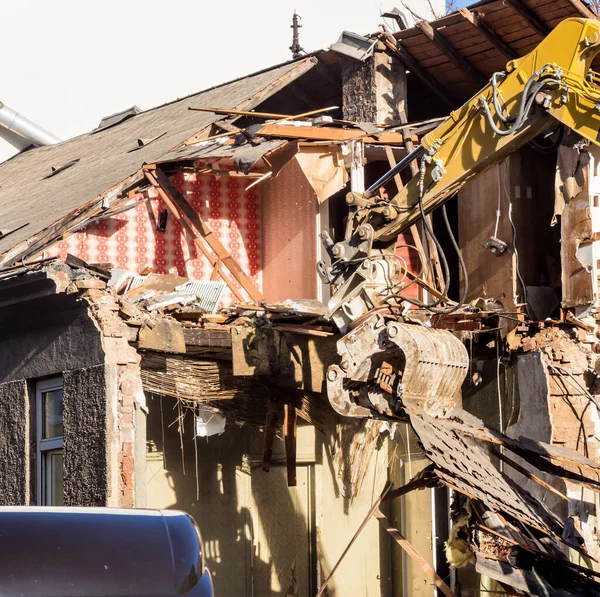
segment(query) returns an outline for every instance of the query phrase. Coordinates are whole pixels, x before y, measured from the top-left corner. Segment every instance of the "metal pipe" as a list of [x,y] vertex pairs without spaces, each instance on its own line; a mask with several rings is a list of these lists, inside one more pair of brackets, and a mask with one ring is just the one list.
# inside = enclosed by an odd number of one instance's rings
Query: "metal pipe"
[[368,198],[372,197],[376,191],[388,182],[393,179],[394,176],[400,172],[414,160],[419,158],[424,154],[425,150],[423,146],[419,145],[379,179],[374,183],[364,192],[363,197]]
[[[12,133],[17,135],[28,141],[28,145],[33,144],[38,146],[49,145],[59,143],[61,139],[29,120],[4,104],[0,101],[0,126]],[[13,135],[9,135],[5,138],[19,149],[23,149],[15,144]]]
[[25,150],[27,148],[32,146],[32,142],[19,135],[12,131],[0,126],[0,137],[9,143],[14,147],[20,152]]

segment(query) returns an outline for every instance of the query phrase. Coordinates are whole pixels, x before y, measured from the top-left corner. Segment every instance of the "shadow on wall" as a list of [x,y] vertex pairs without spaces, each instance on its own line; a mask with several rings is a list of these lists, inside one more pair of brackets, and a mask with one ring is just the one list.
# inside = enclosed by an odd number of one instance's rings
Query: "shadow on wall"
[[179,408],[174,399],[155,396],[149,400],[149,413],[147,423],[148,459],[148,507],[180,509],[190,513],[198,522],[202,533],[208,565],[213,576],[216,594],[229,595],[293,596],[315,594],[316,581],[314,565],[316,547],[313,502],[314,466],[298,466],[298,487],[287,488],[285,466],[279,466],[275,460],[269,473],[262,472],[258,462],[248,458],[248,454],[256,454],[256,440],[262,446],[262,434],[253,429],[228,425],[224,435],[194,439],[193,413]]

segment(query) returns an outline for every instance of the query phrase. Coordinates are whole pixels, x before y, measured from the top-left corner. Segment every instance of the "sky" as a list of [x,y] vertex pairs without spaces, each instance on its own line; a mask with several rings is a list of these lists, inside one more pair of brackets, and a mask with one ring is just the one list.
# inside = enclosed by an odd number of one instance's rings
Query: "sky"
[[[396,6],[402,10],[401,0],[229,0],[222,2],[199,0],[106,0],[99,2],[80,0],[2,0],[3,31],[0,40],[2,67],[0,101],[65,140],[95,128],[102,117],[135,105],[147,109],[290,59],[291,21],[294,8],[301,17],[300,43],[307,52],[330,46],[344,29],[363,34],[376,31],[382,21],[380,14]],[[419,15],[427,12],[427,0],[407,0]],[[4,160],[16,151],[0,138],[0,160]],[[432,0],[443,8],[444,0]]]

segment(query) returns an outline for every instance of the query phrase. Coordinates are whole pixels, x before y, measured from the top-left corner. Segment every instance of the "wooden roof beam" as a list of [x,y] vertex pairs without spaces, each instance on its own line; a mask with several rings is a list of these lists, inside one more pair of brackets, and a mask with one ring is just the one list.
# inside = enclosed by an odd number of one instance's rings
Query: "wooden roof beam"
[[455,108],[460,105],[448,90],[439,84],[437,80],[391,35],[387,35],[381,39],[389,50],[393,52],[409,71],[419,78],[423,83],[445,103],[451,108]]
[[567,0],[577,11],[581,13],[582,16],[586,18],[597,19],[600,17],[585,4],[580,0]]
[[440,32],[432,27],[431,24],[425,21],[420,21],[415,26],[419,29],[448,57],[450,61],[454,63],[456,67],[467,74],[477,85],[482,86],[486,85],[488,81],[486,77],[476,69],[461,55],[457,51],[446,38],[444,38]]
[[477,30],[479,34],[483,37],[497,50],[509,60],[517,58],[518,54],[503,40],[499,36],[485,21],[483,17],[480,13],[472,11],[465,7],[459,10],[460,15]]
[[549,27],[542,21],[536,15],[522,0],[503,0],[503,4],[513,9],[513,11],[522,17],[532,29],[542,37],[546,37],[550,31]]

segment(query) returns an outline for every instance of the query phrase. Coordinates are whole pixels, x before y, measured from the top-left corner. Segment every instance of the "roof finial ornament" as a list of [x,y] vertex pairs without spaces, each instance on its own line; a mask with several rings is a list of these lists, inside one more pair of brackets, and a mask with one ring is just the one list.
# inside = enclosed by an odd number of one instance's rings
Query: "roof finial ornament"
[[293,40],[292,44],[289,49],[291,50],[294,59],[298,58],[306,51],[300,46],[299,39],[299,30],[302,26],[299,22],[301,18],[294,9],[293,20],[291,27],[293,30]]

